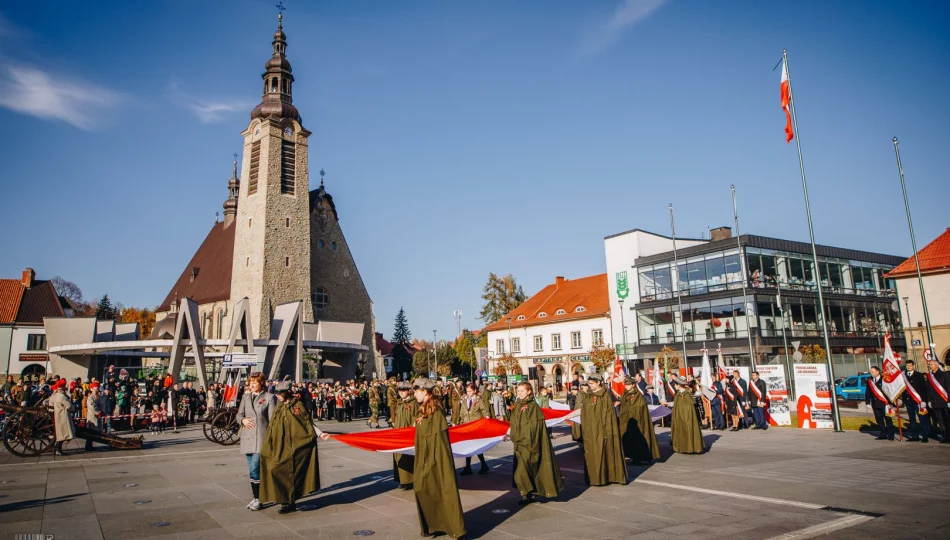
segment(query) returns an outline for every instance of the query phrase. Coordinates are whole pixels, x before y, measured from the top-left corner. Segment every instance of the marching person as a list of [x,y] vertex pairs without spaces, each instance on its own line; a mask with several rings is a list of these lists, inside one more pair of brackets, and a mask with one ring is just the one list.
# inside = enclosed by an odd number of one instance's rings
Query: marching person
[[635,465],[641,463],[647,464],[661,457],[649,409],[645,400],[639,389],[635,378],[628,377],[624,379],[616,376],[614,382],[624,382],[625,390],[622,395],[618,395],[620,433],[624,454]]
[[66,392],[67,383],[65,379],[61,379],[52,386],[53,393],[49,400],[49,404],[53,406],[53,416],[56,439],[55,448],[55,454],[58,456],[65,456],[63,449],[64,444],[75,437],[75,429],[72,418],[72,413],[74,409],[72,402]]
[[888,414],[891,403],[884,393],[882,387],[883,382],[879,368],[876,366],[871,366],[870,371],[871,377],[867,379],[866,386],[866,405],[872,409],[878,426],[878,440],[894,440],[892,420]]
[[948,413],[948,388],[950,388],[950,377],[947,372],[942,371],[940,363],[935,358],[928,361],[930,372],[927,377],[928,383],[929,410],[935,434],[940,434],[940,442],[944,444],[950,443],[950,413]]
[[461,406],[463,398],[462,395],[462,384],[459,378],[455,378],[447,387],[447,397],[451,410],[450,421],[452,425],[458,425],[460,422]]
[[[571,410],[579,410],[583,398],[579,394],[580,386],[570,385],[570,392],[567,398],[568,404]],[[580,423],[576,422],[570,422],[571,426],[571,432],[572,440],[576,442],[581,441],[582,435]]]
[[705,449],[700,424],[695,409],[693,397],[687,385],[686,380],[675,375],[672,379],[675,389],[670,436],[674,452],[686,454],[701,454]]
[[368,402],[371,413],[367,423],[370,428],[380,428],[378,417],[379,411],[380,397],[379,392],[378,382],[374,380],[368,390]]
[[582,435],[585,463],[585,482],[591,486],[601,486],[613,483],[626,484],[626,467],[620,437],[619,421],[610,395],[597,376],[588,377],[590,392],[584,395],[581,410]]
[[[86,400],[86,428],[101,432],[102,430],[102,424],[100,404],[100,385],[97,381],[90,384],[90,393]],[[85,451],[94,451],[92,439],[86,438]]]
[[724,389],[726,412],[732,425],[729,431],[738,431],[740,427],[739,419],[743,417],[741,404],[736,390],[733,377],[731,375],[726,377],[726,381],[722,385]]
[[509,437],[514,446],[513,481],[522,498],[519,504],[523,505],[533,502],[535,497],[542,496],[550,499],[556,497],[564,488],[563,481],[550,437],[548,435],[545,418],[538,404],[533,398],[531,384],[523,380],[516,387],[518,400],[512,412]]
[[[476,385],[471,383],[466,386],[466,395],[462,400],[461,404],[459,422],[463,424],[475,421],[488,416],[483,400],[481,400],[478,394]],[[483,454],[478,454],[477,456],[481,464],[479,474],[482,475],[489,473],[489,468]],[[471,465],[472,457],[465,457],[465,466],[460,475],[465,476],[473,474]]]
[[435,385],[432,380],[419,378],[413,384],[414,396],[420,407],[420,416],[413,421],[415,428],[415,455],[413,488],[420,522],[421,534],[425,536],[432,536],[437,532],[443,532],[452,537],[459,538],[466,534],[462,509],[455,474],[454,460],[448,434],[448,426],[444,415],[440,413],[433,392]]
[[247,381],[247,390],[244,394],[236,416],[242,427],[240,434],[240,447],[241,453],[245,454],[248,466],[252,495],[252,500],[248,503],[247,508],[253,511],[261,510],[260,493],[260,476],[261,448],[269,423],[277,404],[275,396],[264,389],[265,379],[263,373],[255,372],[250,375]]
[[[412,426],[415,419],[419,417],[419,404],[412,395],[412,388],[409,382],[400,382],[397,386],[397,400],[393,402],[390,411],[390,422],[393,428],[404,428]],[[400,489],[407,490],[413,488],[414,456],[409,454],[401,454],[393,453],[394,469],[394,478],[399,484]]]
[[290,392],[291,383],[286,379],[275,386],[278,403],[272,415],[260,448],[260,500],[279,503],[278,514],[284,514],[297,511],[295,501],[320,489],[319,466],[316,439],[318,435],[325,440],[330,436],[315,428],[304,405],[297,396]]
[[742,427],[747,427],[750,421],[751,409],[748,398],[749,390],[747,381],[742,378],[739,370],[733,370],[733,383],[736,394],[740,416]]
[[[928,389],[926,376],[916,371],[916,363],[912,360],[906,360],[905,365],[905,376],[907,392],[911,399],[904,399],[908,417],[910,437],[906,440],[927,443],[929,435],[929,419],[924,417],[927,413]],[[921,437],[918,438],[918,431]]]
[[760,378],[759,372],[755,371],[751,373],[752,381],[750,388],[749,404],[753,415],[754,425],[752,429],[765,430],[769,427],[766,414],[766,410],[768,405],[768,392],[766,382]]

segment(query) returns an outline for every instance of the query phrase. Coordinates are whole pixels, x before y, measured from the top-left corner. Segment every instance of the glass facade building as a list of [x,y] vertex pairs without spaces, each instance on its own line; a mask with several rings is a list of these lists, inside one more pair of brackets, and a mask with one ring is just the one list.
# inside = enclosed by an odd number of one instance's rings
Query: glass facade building
[[744,234],[738,240],[733,237],[679,249],[675,262],[672,251],[639,257],[633,268],[637,277],[636,303],[629,308],[636,325],[638,357],[647,359],[655,357],[660,349],[670,345],[681,357],[685,339],[689,366],[699,365],[704,341],[711,351],[720,345],[732,365],[750,365],[748,340],[751,334],[757,364],[782,361],[783,343],[823,344],[817,292],[821,286],[825,301],[825,315],[837,373],[843,376],[867,370],[868,363],[879,363],[883,337],[890,332],[894,349],[905,350],[895,283],[883,276],[905,258],[818,245],[818,269],[813,263],[810,244]]

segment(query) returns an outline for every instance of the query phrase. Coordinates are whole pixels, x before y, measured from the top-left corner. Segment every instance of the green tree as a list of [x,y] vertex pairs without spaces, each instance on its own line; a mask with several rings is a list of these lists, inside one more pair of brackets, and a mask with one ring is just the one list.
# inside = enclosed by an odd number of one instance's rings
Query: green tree
[[412,360],[413,371],[421,376],[427,376],[431,369],[433,369],[432,360],[432,352],[428,350],[420,350],[413,355]]
[[484,303],[480,313],[480,318],[487,324],[491,324],[499,320],[523,303],[527,298],[521,286],[517,284],[516,278],[511,274],[499,277],[496,273],[490,273],[487,281],[483,288],[482,298]]
[[95,315],[96,319],[101,320],[115,320],[118,316],[118,312],[116,308],[110,300],[107,294],[104,294],[97,304]]
[[411,337],[411,333],[409,329],[407,319],[403,308],[401,307],[396,317],[393,338],[392,342],[395,344],[400,344],[405,345],[410,343]]
[[454,348],[458,361],[462,366],[475,368],[476,364],[476,360],[474,348],[475,342],[475,338],[471,331],[464,329],[461,337],[456,342]]

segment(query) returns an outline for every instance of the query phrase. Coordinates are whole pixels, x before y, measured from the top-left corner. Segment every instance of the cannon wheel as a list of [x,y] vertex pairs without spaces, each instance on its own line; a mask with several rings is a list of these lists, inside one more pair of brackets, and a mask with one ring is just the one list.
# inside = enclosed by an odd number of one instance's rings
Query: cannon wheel
[[232,445],[237,444],[240,440],[239,432],[240,426],[236,418],[237,409],[227,409],[219,412],[215,413],[210,422],[204,424],[203,429],[205,436],[213,442],[223,445]]
[[2,434],[3,446],[11,453],[19,457],[33,457],[38,456],[50,450],[55,445],[55,429],[53,419],[49,414],[20,411],[12,415],[7,422]]

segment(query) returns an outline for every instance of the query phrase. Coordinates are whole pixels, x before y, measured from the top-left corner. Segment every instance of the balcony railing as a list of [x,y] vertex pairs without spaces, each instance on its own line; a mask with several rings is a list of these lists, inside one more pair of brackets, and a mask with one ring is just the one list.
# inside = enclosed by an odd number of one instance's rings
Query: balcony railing
[[[719,329],[696,335],[687,332],[685,338],[687,342],[725,340],[741,338],[746,339],[748,334],[746,330]],[[887,332],[875,331],[833,331],[829,333],[830,338],[847,338],[880,339],[883,343],[883,338]],[[682,342],[683,335],[674,336],[671,332],[661,336],[653,335],[639,339],[639,345],[660,345],[678,343]],[[785,338],[820,338],[821,334],[818,328],[785,328]],[[782,338],[782,329],[752,328],[753,337],[772,338]],[[903,340],[903,330],[895,329],[892,333],[892,339]]]

